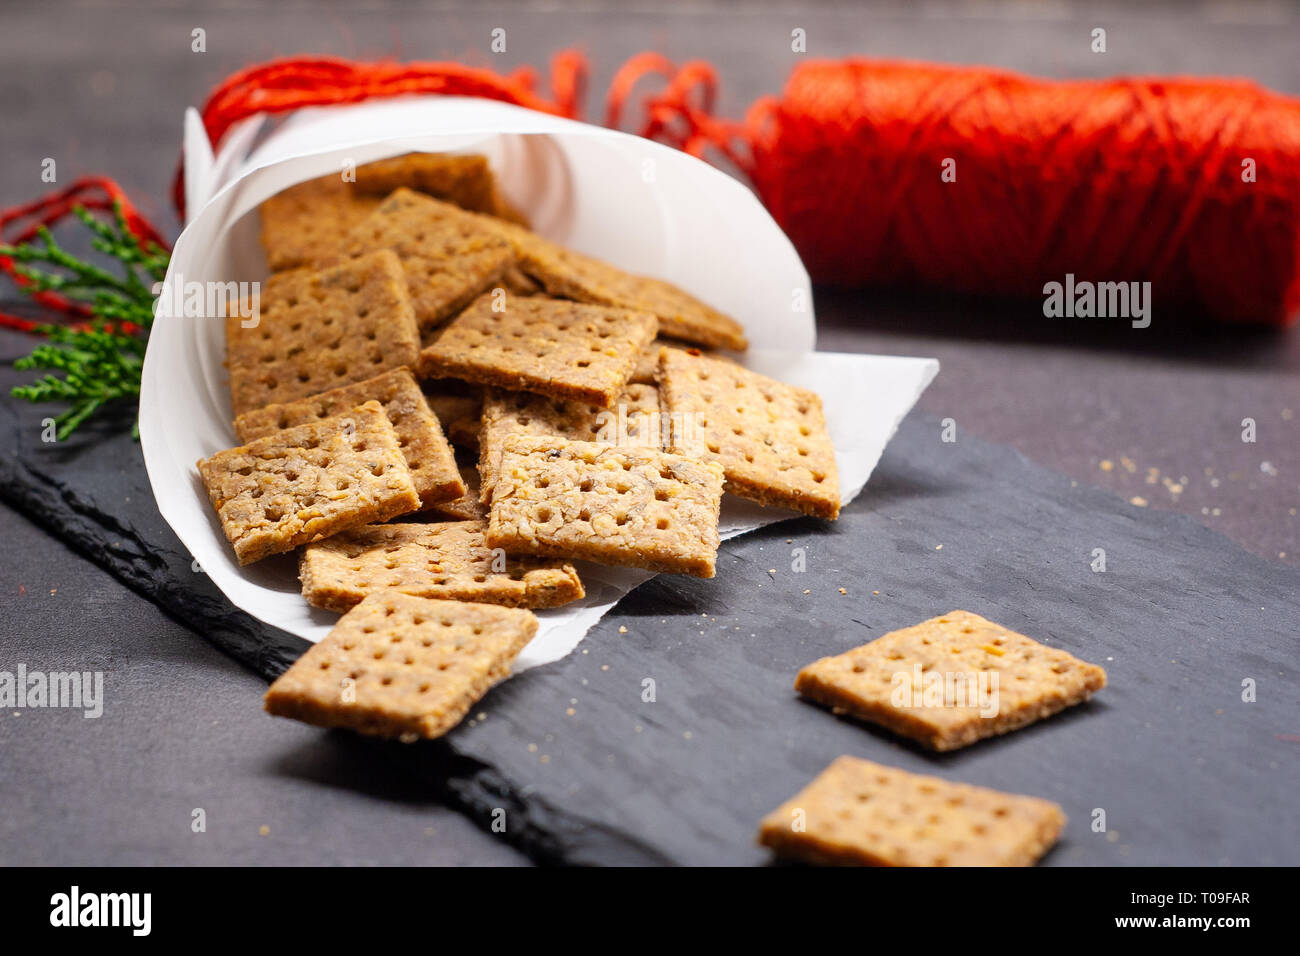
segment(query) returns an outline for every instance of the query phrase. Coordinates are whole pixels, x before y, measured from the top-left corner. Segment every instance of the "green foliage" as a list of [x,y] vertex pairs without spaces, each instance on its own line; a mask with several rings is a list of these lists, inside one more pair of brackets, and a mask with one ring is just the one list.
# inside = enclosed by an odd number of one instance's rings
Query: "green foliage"
[[119,204],[112,222],[102,221],[80,206],[73,211],[92,232],[92,248],[121,264],[120,276],[70,255],[56,243],[48,229],[42,228],[36,241],[15,246],[0,246],[0,255],[14,259],[16,272],[29,281],[22,290],[30,294],[47,290],[89,306],[93,318],[76,326],[43,325],[34,330],[48,339],[14,364],[17,369],[34,369],[48,372],[31,384],[13,388],[13,396],[32,402],[63,402],[71,406],[56,419],[58,439],[63,440],[102,406],[121,399],[138,400],[141,370],[147,337],[153,322],[153,283],[165,277],[169,254],[155,243],[141,242],[130,232]]

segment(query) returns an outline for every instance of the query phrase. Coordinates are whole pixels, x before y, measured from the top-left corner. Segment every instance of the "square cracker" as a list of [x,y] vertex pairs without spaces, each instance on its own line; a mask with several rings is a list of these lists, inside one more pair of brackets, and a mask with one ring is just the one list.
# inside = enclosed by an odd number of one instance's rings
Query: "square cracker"
[[344,182],[339,174],[332,174],[297,184],[266,200],[260,206],[260,234],[270,270],[276,272],[321,264],[342,254],[344,235],[378,208],[382,198],[363,194],[353,184]]
[[363,526],[310,545],[301,552],[300,573],[303,595],[312,606],[343,612],[371,594],[390,589],[423,597],[477,602],[520,607],[556,607],[581,598],[585,593],[573,566],[554,559],[500,556],[487,547],[484,540],[485,520],[425,524],[412,522]]
[[421,352],[419,370],[424,377],[454,378],[507,389],[528,391],[563,399],[571,399],[606,408],[614,403],[628,382],[641,350],[654,338],[657,323],[654,315],[546,298],[507,296],[499,312],[499,298],[490,294],[480,298],[437,333]]
[[393,426],[423,505],[459,498],[466,492],[451,448],[415,379],[407,368],[401,368],[362,382],[323,392],[310,398],[283,404],[275,404],[241,415],[234,424],[239,440],[245,443],[282,429],[334,416],[371,400],[379,401]]
[[[1106,684],[1105,670],[1007,629],[971,612],[959,610],[883,636],[841,655],[820,659],[801,670],[794,688],[805,697],[838,711],[879,725],[937,751],[953,750],[987,737],[1007,733],[1085,701]],[[981,673],[987,673],[984,686],[992,692],[992,675],[997,674],[996,695],[981,703],[978,692]],[[954,688],[940,696],[938,678]],[[904,706],[898,706],[894,693],[902,686]],[[986,714],[994,699],[997,713]]]
[[461,466],[460,472],[462,480],[466,487],[466,494],[454,500],[436,503],[429,508],[427,514],[451,521],[465,521],[478,520],[486,522],[488,515],[488,510],[480,500],[480,484],[477,468],[472,466]]
[[648,312],[657,316],[662,334],[698,345],[744,351],[748,344],[740,323],[666,281],[628,273],[600,260],[581,254],[522,229],[502,224],[495,226],[514,244],[519,268],[542,285],[550,295],[582,302]]
[[382,249],[390,249],[396,254],[406,274],[410,297],[421,328],[428,331],[457,313],[487,289],[502,282],[514,259],[512,245],[497,232],[483,224],[483,218],[404,187],[391,193],[370,216],[350,230],[343,243],[344,256],[353,257]]
[[821,865],[940,866],[1031,866],[1057,841],[1067,818],[1054,802],[907,772],[850,756],[840,756],[796,796],[761,820],[758,842],[790,857]]
[[491,507],[486,543],[512,554],[554,555],[712,578],[718,544],[718,517],[722,488],[722,468],[715,463],[698,461],[647,448],[624,448],[593,442],[578,442],[555,437],[513,436],[505,442]]
[[361,733],[413,741],[419,738],[436,738],[453,729],[492,686],[509,675],[510,663],[536,632],[539,622],[530,611],[483,604],[424,599],[391,591],[372,595],[340,619],[331,632],[309,650],[272,684],[263,701],[267,712],[320,726],[349,728]]
[[402,366],[413,367],[418,356],[419,336],[400,265],[392,252],[380,251],[341,265],[317,271],[300,270],[271,276],[263,285],[255,326],[245,327],[238,313],[226,317],[226,348],[233,410],[236,417],[271,404],[288,402],[367,379]]
[[512,435],[551,435],[576,440],[654,448],[662,448],[658,393],[651,385],[627,385],[612,410],[584,403],[548,398],[529,393],[489,390],[484,400],[479,445],[480,498],[485,504],[489,503],[498,472],[503,444]]
[[418,508],[420,503],[394,429],[378,402],[369,402],[342,415],[286,429],[199,461],[197,468],[241,566],[358,525],[383,521]]
[[726,490],[764,505],[788,507],[821,518],[836,519],[840,506],[836,462],[819,395],[809,390],[782,383],[730,362],[676,349],[663,349],[660,355],[659,385],[662,405],[672,424],[671,450],[720,462],[726,473]]

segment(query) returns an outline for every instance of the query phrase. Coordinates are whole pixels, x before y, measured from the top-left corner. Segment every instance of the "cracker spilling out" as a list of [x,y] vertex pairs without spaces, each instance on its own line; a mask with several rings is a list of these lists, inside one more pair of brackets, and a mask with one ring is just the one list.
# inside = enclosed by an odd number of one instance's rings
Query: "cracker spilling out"
[[837,758],[801,792],[761,820],[758,841],[787,857],[821,865],[951,866],[1031,866],[1055,844],[1067,821],[1061,807],[1051,801],[911,773],[847,755]]
[[480,500],[488,504],[498,472],[502,450],[506,440],[515,435],[548,435],[583,441],[598,441],[610,444],[657,448],[662,447],[658,392],[652,385],[627,385],[612,409],[520,392],[489,390],[483,404],[482,423],[479,439]]
[[558,560],[510,556],[487,547],[484,538],[486,523],[480,520],[424,524],[411,522],[360,527],[307,546],[300,557],[300,575],[304,597],[313,606],[344,612],[370,595],[389,589],[423,597],[480,602],[509,606],[538,608],[562,606],[584,596],[583,587],[573,566]]
[[820,659],[801,670],[794,687],[803,696],[835,710],[881,726],[937,751],[955,750],[984,738],[1013,731],[1084,701],[1107,683],[1103,669],[1002,627],[978,615],[960,610],[888,634],[843,654]]
[[346,614],[326,637],[311,648],[270,686],[264,701],[267,712],[320,726],[349,728],[362,733],[411,741],[421,738],[437,738],[454,728],[493,685],[508,676],[511,662],[538,630],[537,618],[529,611],[484,604],[425,599],[389,591],[372,595]]
[[698,345],[742,351],[749,345],[740,323],[666,281],[628,273],[602,261],[573,251],[525,230],[507,228],[502,231],[514,244],[520,269],[539,283],[550,295],[582,302],[648,312],[657,316],[662,334]]
[[342,415],[280,431],[197,462],[199,474],[241,566],[358,525],[383,521],[418,508],[420,503],[394,429],[378,402],[369,402]]
[[241,415],[234,424],[239,440],[245,443],[286,428],[335,416],[372,399],[380,402],[395,431],[418,494],[424,506],[461,497],[466,491],[449,444],[410,370],[401,368],[362,382],[321,393],[310,398],[283,404],[275,404]]
[[382,249],[392,250],[397,256],[406,275],[411,301],[421,329],[429,330],[460,311],[484,291],[501,283],[514,258],[513,246],[496,231],[483,224],[482,218],[413,190],[402,188],[391,193],[371,215],[351,229],[344,240],[344,255],[354,257]]
[[719,462],[726,472],[726,490],[764,505],[791,508],[813,516],[832,519],[838,516],[840,504],[836,463],[819,396],[812,391],[782,383],[729,362],[674,349],[663,349],[660,354],[659,388],[664,412],[670,416],[672,436],[670,450]]
[[491,506],[487,542],[512,554],[552,555],[707,577],[714,575],[718,536],[718,517],[722,488],[722,468],[715,463],[698,461],[647,448],[623,447],[551,437],[515,436],[505,442]]
[[273,403],[285,403],[367,379],[402,366],[413,367],[418,356],[419,336],[400,263],[390,251],[380,251],[340,265],[317,271],[301,270],[273,275],[263,285],[258,309],[253,319],[242,319],[237,310],[226,319],[226,348],[233,410],[236,417]]
[[652,314],[544,298],[485,294],[438,332],[421,353],[419,371],[423,377],[457,378],[481,384],[580,401],[606,408],[614,404],[627,384],[642,349],[654,338],[658,322]]

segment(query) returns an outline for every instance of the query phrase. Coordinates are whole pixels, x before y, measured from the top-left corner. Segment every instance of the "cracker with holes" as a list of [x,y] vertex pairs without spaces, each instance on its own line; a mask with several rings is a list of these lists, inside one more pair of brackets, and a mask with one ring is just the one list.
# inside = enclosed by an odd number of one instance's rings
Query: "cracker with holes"
[[740,323],[666,281],[628,273],[595,258],[581,254],[522,229],[506,225],[497,227],[514,244],[519,269],[538,282],[550,295],[582,302],[648,312],[657,316],[662,334],[697,345],[743,351],[748,344]]
[[487,289],[501,284],[514,259],[513,246],[479,217],[428,196],[404,188],[394,191],[372,214],[349,232],[344,242],[344,255],[353,257],[381,249],[391,249],[401,262],[417,320],[423,330],[430,330],[457,313]]
[[342,415],[286,429],[199,461],[196,467],[241,566],[359,525],[383,521],[418,508],[420,501],[394,431],[379,402],[369,402]]
[[423,524],[414,522],[367,526],[346,531],[304,548],[299,562],[303,596],[313,606],[343,612],[370,595],[389,589],[424,597],[534,608],[557,607],[584,597],[584,590],[573,566],[560,560],[513,556],[488,548],[483,537],[487,523],[481,520]]
[[884,727],[938,752],[956,749],[988,737],[1013,731],[1084,701],[1106,685],[1105,670],[1002,627],[978,615],[960,610],[888,634],[843,654],[821,659],[805,667],[798,675],[794,689],[803,696],[837,711]]
[[511,662],[535,634],[539,623],[530,611],[483,604],[428,599],[391,592],[373,594],[341,618],[335,627],[273,683],[263,700],[267,712],[323,727],[346,728],[368,735],[399,738],[405,742],[441,736],[455,727],[492,686],[508,676]]
[[675,349],[663,349],[660,354],[660,400],[671,425],[670,450],[719,462],[725,470],[727,491],[769,506],[782,506],[830,520],[838,517],[840,502],[834,450],[827,430],[820,398],[814,392],[776,381],[730,362]]
[[462,497],[466,490],[457,467],[452,450],[416,381],[408,369],[402,368],[362,382],[321,393],[310,398],[283,404],[276,404],[239,416],[234,425],[240,441],[245,443],[283,429],[335,416],[371,400],[380,402],[393,426],[421,502],[425,506]]
[[419,337],[400,264],[391,252],[381,251],[341,265],[317,271],[300,270],[271,276],[263,285],[255,320],[243,320],[237,311],[226,319],[226,348],[232,405],[236,417],[272,404],[289,402],[368,379],[403,366],[413,367],[418,355]]
[[353,184],[344,181],[339,174],[331,174],[320,178],[297,184],[264,201],[260,207],[260,235],[270,270],[274,272],[313,266],[340,256],[343,251],[343,239],[347,232],[371,215],[380,205],[381,197],[362,194]]
[[527,391],[607,408],[614,404],[627,384],[641,350],[654,338],[658,322],[652,314],[545,298],[484,295],[442,329],[421,352],[419,373],[428,378],[455,378],[505,389]]
[[551,435],[579,441],[598,441],[614,445],[661,448],[658,390],[648,385],[628,385],[610,410],[578,402],[547,398],[529,393],[489,390],[484,400],[479,445],[480,497],[485,504],[490,502],[505,441],[515,435]]
[[554,555],[705,577],[714,576],[718,536],[718,517],[722,488],[722,468],[715,463],[699,461],[648,448],[618,447],[601,443],[519,435],[505,441],[491,506],[486,543],[512,554]]
[[1031,866],[1055,844],[1067,820],[1060,806],[1046,800],[915,774],[850,756],[840,756],[799,793],[762,820],[757,840],[785,857],[819,865],[928,866]]

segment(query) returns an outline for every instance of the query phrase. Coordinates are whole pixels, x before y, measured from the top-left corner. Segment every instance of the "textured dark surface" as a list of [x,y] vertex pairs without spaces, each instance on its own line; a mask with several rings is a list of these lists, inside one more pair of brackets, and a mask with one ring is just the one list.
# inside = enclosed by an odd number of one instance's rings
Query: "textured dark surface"
[[[873,296],[819,292],[821,348],[939,356],[945,368],[895,444],[863,497],[834,529],[796,521],[726,546],[717,582],[654,581],[625,601],[568,660],[519,676],[485,700],[486,720],[462,728],[447,747],[392,748],[266,718],[258,704],[264,681],[298,646],[229,611],[154,513],[135,446],[106,425],[57,448],[39,444],[39,412],[0,401],[0,496],[196,625],[193,632],[7,509],[0,508],[1,667],[106,669],[108,703],[99,721],[56,710],[0,714],[0,862],[510,863],[524,859],[483,827],[496,807],[507,810],[507,836],[541,860],[764,860],[749,844],[755,822],[841,751],[1060,800],[1072,818],[1066,840],[1048,862],[1296,862],[1296,826],[1285,802],[1296,781],[1295,609],[1300,538],[1300,336],[1194,329],[1158,312],[1149,331],[1044,323],[1037,303],[974,303],[927,296]],[[601,91],[615,64],[646,46],[719,65],[722,113],[737,116],[754,96],[777,91],[790,66],[789,29],[807,28],[812,56],[884,55],[999,64],[1049,75],[1167,72],[1246,73],[1282,91],[1300,92],[1297,9],[1263,4],[1054,6],[933,4],[864,10],[819,4],[691,5],[669,12],[587,5],[581,13],[481,4],[461,11],[398,3],[357,11],[345,6],[204,9],[117,2],[59,13],[51,3],[6,3],[0,18],[0,75],[6,106],[0,204],[39,194],[41,159],[57,158],[61,183],[86,172],[110,172],[163,224],[183,109],[229,71],[251,60],[308,50],[355,56],[452,57],[507,68],[577,45],[593,59],[592,90]],[[1031,730],[942,759],[930,758],[794,700],[788,684],[805,661],[961,604],[1107,666],[1112,684],[1092,705]],[[7,369],[31,340],[0,333],[0,387],[25,379]],[[1182,511],[1270,561],[1254,558],[1213,532],[1156,510]],[[1086,828],[1092,807],[1106,808],[1112,841]],[[1068,477],[1035,468],[975,435],[1007,444]],[[506,56],[485,53],[490,28],[510,31]],[[936,418],[957,419],[959,443],[938,443]],[[1089,30],[1107,27],[1110,53],[1088,53]],[[790,548],[808,548],[808,573],[790,574]],[[208,834],[190,833],[191,808],[208,809]],[[1241,678],[1259,681],[1259,702],[1240,702]],[[195,635],[211,638],[254,669],[244,671]],[[208,30],[208,54],[189,52],[193,28]],[[1258,443],[1240,442],[1241,418],[1258,420]],[[1087,569],[1093,547],[1107,549],[1107,574]],[[642,679],[656,680],[657,703],[641,703]],[[1135,509],[1088,483],[1149,503]]]

